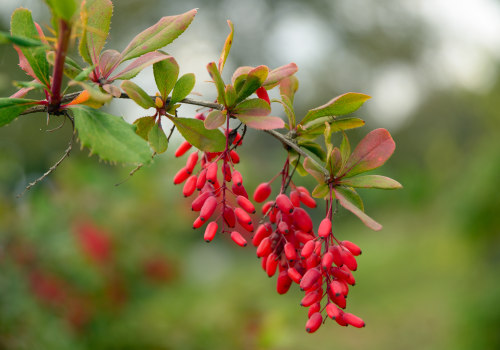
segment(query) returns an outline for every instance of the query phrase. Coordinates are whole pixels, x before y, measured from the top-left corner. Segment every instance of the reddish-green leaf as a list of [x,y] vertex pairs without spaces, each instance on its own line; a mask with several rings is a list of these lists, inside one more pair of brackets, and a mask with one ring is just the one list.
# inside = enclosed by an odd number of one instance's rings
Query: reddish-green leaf
[[382,225],[381,225],[363,212],[359,207],[345,197],[338,188],[334,188],[336,198],[343,207],[350,211],[354,214],[368,227],[376,231],[382,230]]
[[[40,82],[46,86],[50,86],[50,81],[49,77],[50,73],[49,68],[49,64],[46,58],[46,49],[42,46],[37,47],[20,47],[19,50],[23,55],[32,73]],[[13,12],[11,20],[11,34],[15,36],[32,40],[40,40],[40,36],[34,23],[30,11],[26,9],[20,8]]]
[[236,115],[237,118],[246,125],[255,129],[266,130],[276,129],[280,128],[284,128],[285,124],[281,118],[273,116],[262,116],[240,115]]
[[311,194],[314,198],[324,198],[330,195],[330,189],[328,185],[329,184],[324,183],[320,184],[318,184],[313,190]]
[[15,98],[0,98],[0,127],[10,123],[10,122],[16,118],[23,112],[27,109],[35,105],[37,101],[27,99]]
[[270,105],[265,101],[259,98],[255,98],[253,99],[249,99],[242,102],[237,105],[232,111],[235,114],[239,116],[241,115],[262,116],[266,116],[270,114],[271,110]]
[[232,45],[234,33],[234,27],[233,23],[229,20],[227,20],[228,25],[230,29],[230,33],[226,39],[220,58],[218,64],[218,69],[221,74],[224,66],[229,53]]
[[115,50],[106,50],[101,53],[99,60],[99,69],[103,77],[109,77],[109,76],[115,68],[119,65],[120,61],[120,57],[121,57],[119,52]]
[[321,184],[325,182],[325,175],[320,167],[314,162],[312,160],[310,157],[308,157],[304,159],[303,164],[304,169],[312,176],[316,179],[317,182]]
[[236,84],[235,87],[237,92],[237,96],[236,103],[238,103],[242,101],[248,97],[255,92],[258,88],[262,86],[268,75],[269,71],[268,66],[261,65],[249,71],[247,76],[245,80],[240,89],[238,89]]
[[280,86],[279,86],[281,97],[285,96],[287,99],[287,104],[292,105],[293,105],[294,97],[295,94],[298,89],[299,85],[298,80],[295,76],[291,76],[289,77],[284,79],[280,81]]
[[220,130],[207,130],[201,120],[188,118],[177,118],[169,118],[175,125],[183,137],[191,144],[202,151],[209,152],[219,152],[223,151],[225,147],[226,139]]
[[125,80],[127,81],[122,82],[121,87],[127,94],[130,98],[140,106],[145,109],[150,109],[148,108],[156,107],[151,97],[141,88],[138,85],[131,81]]
[[192,72],[182,75],[176,83],[173,90],[171,99],[170,104],[174,104],[181,101],[189,95],[194,87],[195,83],[195,76]]
[[83,28],[79,46],[79,50],[80,54],[85,61],[91,64],[97,64],[99,61],[99,56],[104,46],[109,33],[111,18],[113,10],[113,3],[109,0],[83,0],[80,15]]
[[163,61],[172,57],[166,54],[159,51],[153,51],[155,52],[150,52],[143,55],[131,62],[124,70],[108,79],[110,82],[117,79],[126,80],[131,79],[137,75],[141,71],[148,66],[158,62]]
[[339,149],[340,148],[335,147],[331,150],[330,154],[327,158],[327,163],[330,174],[334,175],[338,173],[341,169],[342,165],[342,155]]
[[246,80],[246,77],[251,70],[255,68],[254,67],[248,66],[241,66],[236,69],[232,76],[231,83],[232,81],[233,86],[236,86],[236,82],[238,79],[239,78],[244,77]]
[[144,54],[161,48],[169,44],[185,31],[192,21],[198,10],[194,9],[180,15],[163,17],[154,25],[145,30],[136,36],[122,52],[122,59],[123,61],[138,57]]
[[153,70],[155,81],[161,96],[164,100],[168,96],[176,84],[179,72],[179,66],[174,57],[170,56],[166,59],[153,64]]
[[291,76],[297,72],[299,67],[294,63],[290,63],[270,71],[266,79],[263,84],[266,89],[270,89],[279,84],[282,80]]
[[320,106],[309,111],[301,122],[302,125],[310,121],[320,117],[329,116],[337,116],[342,115],[349,114],[355,111],[363,105],[363,103],[371,97],[367,95],[359,93],[347,93],[336,97],[324,105]]
[[216,62],[211,62],[207,65],[207,69],[210,76],[213,80],[215,84],[218,94],[217,102],[224,105],[226,104],[225,97],[225,84],[215,63]]
[[380,128],[372,131],[361,140],[354,150],[346,164],[342,175],[350,177],[362,173],[379,167],[387,161],[395,150],[395,144],[389,132],[385,129]]
[[214,110],[209,113],[204,121],[205,128],[210,130],[212,129],[216,129],[222,126],[226,121],[226,111],[224,111]]
[[348,178],[342,179],[341,183],[347,186],[358,188],[366,188],[389,189],[399,189],[403,186],[397,181],[387,177],[378,175],[365,175],[363,176],[359,176]]

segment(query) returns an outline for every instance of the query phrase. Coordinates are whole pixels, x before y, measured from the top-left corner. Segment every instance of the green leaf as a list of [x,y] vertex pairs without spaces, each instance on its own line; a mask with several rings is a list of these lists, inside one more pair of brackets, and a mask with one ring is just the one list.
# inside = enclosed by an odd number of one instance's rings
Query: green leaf
[[341,172],[344,168],[350,156],[351,152],[350,144],[346,134],[344,131],[342,131],[343,135],[342,141],[340,147],[340,151],[342,162],[341,168]]
[[273,116],[261,116],[241,115],[237,114],[239,115],[235,115],[239,120],[248,126],[255,129],[266,130],[276,129],[285,127],[285,123],[281,118]]
[[304,159],[303,166],[306,171],[312,176],[316,179],[317,182],[321,184],[325,182],[325,174],[324,174],[322,169],[309,157],[308,157]]
[[[39,47],[20,47],[20,50],[25,57],[36,77],[42,83],[48,87],[50,83],[49,75],[50,77],[49,65],[46,56],[45,47],[41,46]],[[11,35],[32,40],[39,40],[39,35],[32,18],[31,13],[28,9],[19,8],[14,11],[11,20]]]
[[121,87],[127,94],[130,98],[140,106],[145,109],[153,108],[155,105],[151,97],[141,88],[136,84],[131,81],[125,80],[127,81],[122,82]]
[[301,122],[302,125],[312,120],[316,119],[320,117],[329,116],[335,116],[349,114],[355,111],[363,105],[363,103],[371,97],[367,95],[359,93],[347,93],[336,97],[324,105],[320,106],[309,111]]
[[136,126],[136,131],[135,129],[136,134],[143,138],[144,140],[148,141],[150,131],[156,123],[155,122],[155,117],[147,116],[146,117],[142,117],[135,120],[133,124]]
[[291,106],[293,105],[294,97],[295,94],[298,89],[299,85],[298,80],[295,76],[291,76],[282,80],[281,80],[279,88],[280,90],[280,94],[283,99],[283,96],[287,97],[287,101],[283,101],[285,102]]
[[270,71],[266,79],[263,84],[266,89],[270,89],[278,84],[284,79],[288,78],[294,74],[298,71],[298,66],[294,63],[290,63],[288,64]]
[[174,57],[170,56],[170,57],[157,63],[153,64],[153,70],[155,81],[161,96],[165,100],[175,86],[178,77],[179,71],[179,66]]
[[181,101],[189,95],[193,89],[195,85],[195,75],[192,73],[187,73],[182,76],[177,81],[175,85],[173,90],[171,99],[170,104],[174,104]]
[[147,142],[135,133],[135,127],[129,124],[119,117],[85,106],[78,105],[69,107],[73,113],[75,125],[81,144],[89,148],[91,152],[97,154],[101,159],[112,162],[131,163],[148,163],[151,159],[151,152]]
[[48,5],[56,16],[63,19],[67,21],[71,20],[76,11],[77,7],[75,0],[46,0]]
[[80,15],[83,29],[79,45],[79,50],[80,54],[85,61],[90,64],[99,64],[99,57],[105,45],[106,40],[109,34],[111,20],[113,9],[113,3],[109,0],[83,0]]
[[397,181],[387,177],[378,175],[366,175],[362,176],[357,176],[355,177],[342,179],[341,183],[344,185],[353,187],[358,188],[368,188],[387,189],[389,190],[402,188],[402,185]]
[[112,81],[118,79],[125,80],[131,79],[134,77],[145,68],[149,66],[158,62],[163,61],[167,59],[171,56],[159,51],[153,51],[155,52],[150,52],[143,55],[133,61],[122,71],[108,78],[108,81]]
[[325,117],[321,117],[314,120],[301,126],[302,132],[299,128],[300,134],[319,135],[323,133],[325,129],[325,122],[330,125],[331,133],[346,130],[357,128],[365,125],[365,121],[361,119],[357,118],[350,117],[341,119],[338,119],[333,116],[329,116]]
[[379,128],[372,131],[364,137],[356,147],[346,163],[342,176],[350,177],[355,175],[375,169],[383,165],[388,160],[395,150],[395,143],[390,134],[386,129]]
[[338,186],[337,188],[336,186],[337,191],[340,193],[348,200],[361,210],[364,211],[364,205],[362,200],[358,193],[351,187],[342,186]]
[[227,106],[231,108],[232,107],[234,106],[236,100],[236,96],[237,97],[235,88],[230,84],[227,84],[225,90],[225,98]]
[[198,10],[194,9],[179,15],[163,17],[154,25],[148,28],[136,36],[122,52],[122,57],[123,61],[138,57],[144,54],[161,48],[169,44],[185,31],[192,21]]
[[202,151],[209,152],[220,152],[225,149],[226,139],[222,132],[218,130],[207,130],[201,120],[189,118],[177,118],[170,118],[184,138],[190,143]]
[[342,206],[360,218],[363,223],[368,227],[376,231],[382,230],[382,225],[381,225],[367,215],[357,206],[347,198],[346,198],[342,192],[339,188],[334,188],[336,198]]
[[328,185],[329,184],[324,183],[320,184],[318,184],[313,190],[311,194],[314,198],[324,198],[330,195],[330,189]]
[[319,144],[314,142],[308,141],[299,141],[298,144],[301,147],[306,149],[317,156],[321,161],[325,162],[326,160],[326,154],[325,152]]
[[13,44],[18,46],[19,47],[35,47],[42,46],[43,44],[40,40],[36,40],[10,35],[10,34],[6,32],[0,31],[0,44]]
[[249,71],[245,81],[239,90],[235,83],[235,87],[237,92],[237,96],[236,103],[238,103],[242,101],[248,97],[255,92],[258,88],[262,86],[268,75],[269,71],[268,66],[261,65]]
[[218,96],[217,101],[221,104],[226,105],[225,96],[225,84],[215,63],[216,62],[210,62],[207,66],[207,70],[210,76],[213,80],[215,84],[217,90]]
[[163,130],[159,127],[157,123],[154,123],[154,124],[150,130],[148,135],[148,139],[150,144],[154,151],[158,154],[160,154],[166,151],[168,147],[168,140]]
[[236,85],[237,80],[239,81],[244,80],[247,78],[246,77],[250,71],[254,69],[254,67],[248,66],[240,66],[242,67],[238,67],[233,74],[232,77],[231,81],[237,92],[240,89],[236,88],[237,83]]
[[327,158],[327,166],[329,170],[331,175],[335,175],[336,174],[341,170],[342,166],[342,156],[340,150],[336,147],[334,147],[331,151],[329,156]]
[[226,111],[224,111],[214,110],[209,113],[204,121],[204,124],[205,128],[210,130],[219,128],[220,127],[226,122]]
[[88,78],[92,71],[94,70],[95,66],[93,65],[86,68],[76,75],[72,80],[77,81],[83,81],[88,80]]
[[259,98],[252,99],[248,99],[238,104],[232,111],[232,113],[238,116],[243,115],[262,116],[266,116],[270,114],[271,108],[269,104],[265,101]]
[[33,100],[26,99],[12,98],[0,98],[0,127],[8,124],[19,116],[23,112],[29,108],[37,104],[37,101]]
[[229,53],[232,45],[234,34],[234,27],[233,23],[229,20],[227,20],[228,25],[230,29],[230,32],[226,39],[218,64],[218,69],[221,74],[224,66]]

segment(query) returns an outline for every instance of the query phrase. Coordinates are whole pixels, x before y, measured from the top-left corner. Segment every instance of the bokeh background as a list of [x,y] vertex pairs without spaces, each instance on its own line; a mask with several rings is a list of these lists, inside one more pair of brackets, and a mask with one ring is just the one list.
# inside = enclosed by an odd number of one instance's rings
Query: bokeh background
[[[367,212],[385,226],[381,232],[372,232],[349,213],[340,212],[337,235],[358,243],[363,249],[356,274],[357,284],[349,296],[348,310],[366,319],[365,329],[343,328],[329,321],[312,336],[303,331],[308,312],[299,306],[302,293],[296,287],[282,297],[275,292],[275,280],[267,279],[252,248],[241,249],[222,236],[210,244],[204,243],[201,231],[192,231],[190,205],[171,179],[184,162],[172,156],[180,138],[174,138],[166,154],[119,186],[113,186],[127,177],[132,167],[110,166],[76,147],[71,156],[49,178],[18,200],[17,196],[27,184],[45,172],[63,154],[70,132],[69,123],[56,132],[46,132],[59,124],[56,119],[47,127],[44,114],[24,116],[0,130],[0,349],[256,349],[500,349],[500,198],[497,187],[500,181],[500,2],[493,0],[381,0],[377,1],[347,0],[225,0],[124,0],[116,1],[108,47],[122,49],[132,37],[164,16],[199,8],[195,21],[181,38],[167,48],[181,65],[181,72],[195,72],[198,90],[207,101],[214,98],[204,65],[217,59],[228,31],[225,19],[231,19],[236,25],[235,39],[225,71],[227,79],[237,66],[265,64],[272,68],[292,61],[298,63],[300,86],[295,106],[300,115],[339,94],[353,90],[373,96],[356,114],[367,121],[366,128],[350,133],[353,144],[374,127],[389,128],[398,146],[392,159],[377,172],[400,180],[405,189],[391,192],[373,190],[362,192]],[[279,144],[267,135],[250,132],[241,153],[244,162],[239,166],[249,190],[279,172],[285,155]],[[0,96],[10,96],[15,90],[10,81],[26,79],[12,47],[0,46]],[[0,12],[0,30],[8,30],[10,14],[18,5],[32,9],[36,21],[48,25],[48,12],[40,0],[3,0]],[[114,101],[107,110],[131,120],[148,113],[126,101]],[[150,92],[155,93],[151,71],[142,72],[135,80]],[[298,179],[298,184],[313,185],[308,179]],[[195,111],[186,107],[181,113],[192,115]]]

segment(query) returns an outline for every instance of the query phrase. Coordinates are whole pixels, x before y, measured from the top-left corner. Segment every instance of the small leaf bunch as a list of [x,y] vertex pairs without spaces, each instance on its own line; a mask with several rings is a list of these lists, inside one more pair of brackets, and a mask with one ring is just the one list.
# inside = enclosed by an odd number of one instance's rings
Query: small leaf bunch
[[[387,129],[377,129],[368,133],[352,151],[346,131],[365,125],[363,119],[347,116],[358,110],[370,97],[364,94],[351,92],[338,96],[321,106],[311,109],[301,118],[294,110],[294,99],[299,86],[296,64],[290,63],[275,69],[262,65],[255,67],[245,66],[235,69],[229,84],[223,80],[222,74],[234,37],[234,25],[228,20],[230,30],[218,62],[209,62],[206,68],[214,86],[215,102],[207,102],[188,98],[195,86],[195,76],[191,72],[179,77],[179,65],[175,58],[161,50],[183,33],[194,19],[197,9],[175,16],[167,16],[134,37],[123,51],[104,49],[110,27],[113,5],[110,0],[83,0],[78,8],[76,0],[50,0],[48,4],[53,14],[55,39],[47,38],[27,9],[17,9],[12,16],[11,33],[0,33],[0,43],[12,44],[19,55],[19,65],[33,80],[15,83],[20,89],[9,98],[0,98],[0,127],[8,124],[22,114],[45,111],[48,120],[60,115],[72,122],[73,130],[69,146],[63,157],[29,188],[48,175],[68,156],[76,132],[82,145],[105,161],[137,164],[136,170],[167,150],[172,133],[177,130],[184,140],[175,152],[175,157],[187,156],[186,163],[174,176],[174,185],[183,184],[182,195],[192,197],[191,208],[198,214],[193,223],[193,229],[204,227],[204,241],[211,242],[218,233],[228,235],[238,246],[245,247],[250,239],[268,277],[277,276],[276,288],[279,294],[286,294],[295,282],[305,294],[299,305],[309,308],[305,330],[313,334],[329,316],[342,326],[364,327],[365,323],[360,317],[344,311],[349,290],[355,283],[353,272],[357,270],[361,249],[354,243],[341,237],[335,226],[336,213],[343,207],[355,215],[369,228],[378,231],[383,227],[366,214],[357,188],[397,189],[402,187],[397,181],[380,175],[364,174],[383,165],[395,151],[395,144]],[[243,145],[248,128],[275,137],[283,146],[286,157],[282,169],[271,179],[258,185],[250,199],[237,166],[242,160],[237,149]],[[99,109],[114,98],[129,98],[145,109],[154,109],[154,115],[139,116],[131,126],[120,117],[103,112]],[[142,70],[152,64],[157,90],[152,96],[131,80]],[[184,102],[206,108],[192,118],[179,116],[179,108]],[[79,37],[79,51],[84,67],[66,55],[74,35]],[[312,177],[318,182],[313,190],[298,185],[295,175]],[[317,226],[313,221],[310,212],[322,208],[321,199],[324,203],[325,216]],[[271,115],[273,103],[283,109],[287,120]],[[270,100],[268,90],[279,89],[279,98]],[[38,99],[26,99],[26,94],[35,92],[42,93]],[[164,130],[165,120],[173,123],[169,133]],[[76,86],[80,91],[67,93]],[[258,211],[254,203],[263,203]]]

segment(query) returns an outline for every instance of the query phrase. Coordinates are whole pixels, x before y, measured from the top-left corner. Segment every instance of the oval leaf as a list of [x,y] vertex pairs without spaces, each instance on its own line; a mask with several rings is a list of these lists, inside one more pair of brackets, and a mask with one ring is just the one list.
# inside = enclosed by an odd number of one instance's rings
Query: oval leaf
[[225,111],[214,110],[209,113],[204,121],[204,124],[205,128],[210,130],[219,128],[220,127],[226,122],[226,115]]
[[218,130],[207,130],[201,120],[188,118],[180,118],[170,118],[184,138],[191,144],[202,151],[209,152],[220,152],[225,149],[226,139],[224,135]]
[[314,177],[319,184],[321,184],[325,183],[325,175],[322,170],[323,169],[319,168],[317,164],[309,157],[308,157],[304,159],[303,166],[306,171],[312,176]]
[[358,176],[350,178],[346,178],[341,181],[342,184],[352,187],[359,188],[367,188],[388,189],[390,190],[395,189],[399,189],[403,186],[397,181],[387,177],[378,175],[366,175],[364,176]]
[[133,124],[136,126],[136,131],[135,129],[136,134],[143,138],[144,140],[148,141],[150,129],[151,130],[155,124],[155,117],[145,116],[147,117],[142,117],[135,120]]
[[264,116],[269,115],[271,111],[271,107],[267,102],[262,99],[258,98],[250,99],[241,102],[231,111],[239,117],[241,115]]
[[336,97],[324,105],[318,107],[310,110],[303,119],[301,123],[303,125],[308,122],[317,118],[325,116],[335,116],[349,114],[355,111],[363,105],[365,101],[372,97],[367,95],[359,93],[354,93],[350,92]]
[[9,123],[16,118],[23,112],[32,106],[36,105],[37,101],[27,99],[15,98],[0,98],[0,127],[1,127]]
[[285,127],[285,123],[281,118],[273,116],[260,116],[240,115],[236,115],[237,118],[246,125],[255,129],[266,130],[276,129]]
[[293,104],[295,94],[298,89],[299,85],[298,80],[295,76],[291,76],[282,80],[281,80],[279,88],[280,90],[280,94],[282,97],[285,96],[287,101],[285,101],[289,106],[290,108]]
[[73,112],[75,125],[81,144],[89,148],[91,152],[97,154],[101,159],[112,162],[133,163],[148,163],[151,159],[151,152],[147,142],[135,133],[135,127],[129,124],[119,117],[85,106],[78,105],[68,108]]
[[234,85],[232,86],[236,86],[236,81],[239,77],[248,75],[249,72],[254,69],[254,67],[248,66],[241,66],[236,69],[232,76],[231,83]]
[[236,104],[242,101],[248,97],[255,92],[258,88],[262,86],[268,75],[269,71],[268,66],[261,65],[249,71],[245,81],[239,90],[235,87],[237,91],[237,97]]
[[148,134],[148,139],[150,144],[154,151],[158,154],[160,154],[166,151],[168,147],[168,140],[163,130],[159,127],[157,123],[154,123]]
[[136,84],[131,81],[126,81],[122,82],[121,87],[127,94],[130,98],[140,106],[145,109],[150,109],[148,108],[156,107],[151,97],[141,88]]
[[390,134],[386,129],[380,128],[372,131],[364,137],[354,150],[346,164],[342,176],[350,177],[379,167],[387,161],[393,153],[395,149],[395,143]]
[[175,84],[172,94],[170,104],[174,104],[181,101],[188,96],[191,92],[195,85],[195,75],[192,73],[187,73],[182,76]]
[[345,197],[338,188],[334,188],[336,198],[342,206],[346,209],[350,211],[354,214],[368,227],[376,231],[382,230],[382,225],[381,225],[367,215],[359,208]]
[[194,9],[179,15],[163,17],[154,25],[148,28],[136,36],[122,52],[122,60],[125,61],[142,55],[149,52],[162,48],[172,42],[188,28],[198,10]]
[[[83,29],[79,45],[79,50],[80,54],[85,61],[90,64],[99,64],[99,56],[104,46],[109,33],[111,18],[113,10],[113,3],[109,0],[86,0],[82,2],[82,6],[80,14]],[[103,75],[105,75],[104,71],[101,71]]]
[[311,194],[314,198],[324,198],[330,195],[330,189],[328,185],[329,184],[324,183],[322,184],[318,184],[314,189]]
[[290,77],[298,71],[298,66],[294,63],[290,63],[288,64],[270,71],[266,79],[263,84],[266,89],[270,89],[275,86],[281,81],[286,78]]
[[112,81],[118,79],[124,80],[127,79],[131,79],[137,75],[141,71],[148,66],[167,59],[172,56],[166,54],[159,51],[155,51],[151,52],[145,54],[131,62],[124,70],[119,73],[108,79],[108,81]]
[[153,65],[153,70],[155,81],[161,96],[165,100],[175,86],[178,77],[179,71],[179,66],[174,57],[170,56],[166,59],[158,62]]

